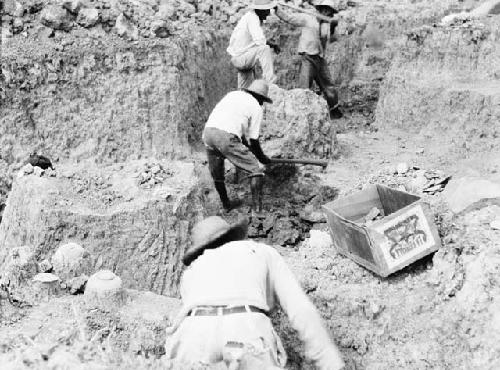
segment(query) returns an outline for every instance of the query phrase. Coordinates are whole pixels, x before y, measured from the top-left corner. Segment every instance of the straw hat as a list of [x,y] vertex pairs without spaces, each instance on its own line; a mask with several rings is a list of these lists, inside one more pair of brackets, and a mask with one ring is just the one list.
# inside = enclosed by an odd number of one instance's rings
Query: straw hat
[[252,9],[265,10],[269,10],[277,6],[277,5],[276,1],[268,0],[253,0],[251,4],[248,6]]
[[265,80],[261,79],[257,79],[252,82],[248,88],[241,89],[253,95],[258,99],[262,99],[263,101],[268,103],[272,103],[274,101],[268,97],[269,85]]
[[213,249],[223,245],[231,241],[241,240],[246,238],[248,227],[248,221],[246,218],[233,225],[231,225],[219,216],[211,216],[195,224],[192,230],[192,245],[186,252],[182,260],[184,265],[188,266],[207,249]]

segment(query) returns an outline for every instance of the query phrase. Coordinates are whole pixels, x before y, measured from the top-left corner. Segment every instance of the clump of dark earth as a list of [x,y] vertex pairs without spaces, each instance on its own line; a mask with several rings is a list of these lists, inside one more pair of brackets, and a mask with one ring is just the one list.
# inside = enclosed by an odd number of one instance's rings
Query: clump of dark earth
[[[309,210],[309,213],[315,212],[319,214],[321,210],[321,205],[337,198],[338,190],[322,183],[317,175],[309,169],[303,169],[298,166],[283,164],[273,164],[267,166],[263,196],[263,205],[265,212],[258,214],[250,212],[248,237],[276,245],[289,246],[296,246],[307,237],[308,232],[317,224],[327,222],[323,217],[308,217],[304,213],[304,209]],[[248,182],[243,180],[233,188],[243,200],[250,197]],[[245,213],[249,210],[244,208],[234,213],[241,217],[241,213]]]

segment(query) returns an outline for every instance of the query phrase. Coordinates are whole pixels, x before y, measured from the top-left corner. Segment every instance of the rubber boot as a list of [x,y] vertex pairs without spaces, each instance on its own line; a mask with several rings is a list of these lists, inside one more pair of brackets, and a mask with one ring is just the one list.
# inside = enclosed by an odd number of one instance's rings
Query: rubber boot
[[262,192],[263,184],[263,177],[261,176],[254,176],[251,180],[251,184],[252,204],[252,209],[258,213],[262,212],[263,206]]
[[218,193],[225,211],[228,212],[238,207],[242,204],[241,200],[237,199],[233,201],[230,201],[228,197],[226,188],[224,182],[217,181],[215,182],[214,182],[216,190]]
[[330,115],[330,119],[335,120],[335,119],[339,119],[343,117],[343,114],[337,105],[329,111]]

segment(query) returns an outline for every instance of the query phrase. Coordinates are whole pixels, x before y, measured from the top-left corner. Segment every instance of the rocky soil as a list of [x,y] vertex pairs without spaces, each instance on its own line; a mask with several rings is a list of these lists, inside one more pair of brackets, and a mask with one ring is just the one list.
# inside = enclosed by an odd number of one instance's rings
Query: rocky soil
[[[269,166],[264,193],[265,217],[250,214],[248,180],[228,184],[229,192],[246,200],[242,208],[223,215],[206,166],[200,135],[205,119],[216,102],[236,84],[225,50],[229,32],[244,10],[242,2],[148,1],[6,1],[2,18],[0,157],[0,296],[0,362],[9,368],[186,368],[162,358],[165,331],[179,307],[177,291],[181,269],[179,260],[189,243],[190,226],[205,215],[222,214],[228,221],[250,216],[250,237],[277,246],[322,314],[350,369],[494,369],[500,366],[499,284],[500,150],[497,144],[500,127],[498,15],[440,23],[444,15],[476,7],[477,1],[359,1],[357,7],[342,6],[338,40],[329,47],[328,60],[339,89],[346,118],[331,125],[321,96],[295,88],[299,60],[294,51],[298,33],[270,17],[268,35],[282,46],[276,62],[280,88],[270,90],[275,104],[266,108],[263,136],[265,152],[275,155],[330,159],[327,169],[305,166]],[[336,252],[320,205],[375,183],[415,193],[431,205],[442,242],[441,250],[384,279],[379,277]],[[124,284],[116,303],[104,305],[90,299],[85,288],[90,275],[101,269],[114,271]],[[288,349],[290,370],[314,368],[303,359],[302,346],[281,311],[272,317]],[[29,153],[36,151],[53,159],[55,171],[24,165]],[[234,179],[234,169],[227,166],[228,183]],[[294,2],[309,7],[306,1]]]

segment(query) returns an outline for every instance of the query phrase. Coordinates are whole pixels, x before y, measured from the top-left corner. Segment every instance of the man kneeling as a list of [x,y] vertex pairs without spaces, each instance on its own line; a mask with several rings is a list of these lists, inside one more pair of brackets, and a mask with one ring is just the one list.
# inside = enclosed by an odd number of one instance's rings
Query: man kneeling
[[275,249],[265,244],[247,240],[247,219],[231,226],[219,216],[212,216],[196,224],[192,231],[193,244],[183,258],[183,262],[188,268],[183,275],[180,288],[183,306],[176,323],[168,332],[173,333],[166,341],[166,358],[175,359],[187,365],[209,365],[225,362],[229,369],[283,369],[286,362],[286,354],[268,316],[268,312],[274,307],[276,298],[286,313],[292,325],[305,343],[307,357],[314,361],[320,370],[336,370],[344,367],[344,363],[337,348],[332,342],[318,312],[301,288],[283,259]]

